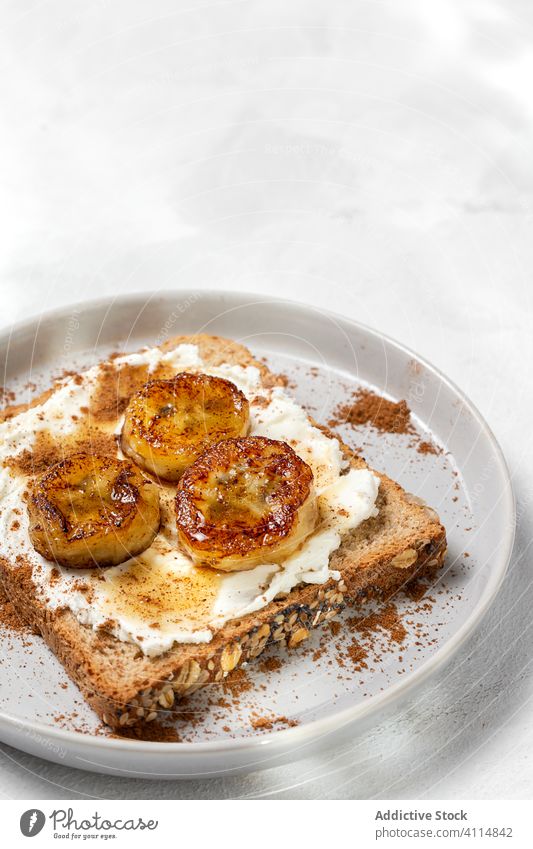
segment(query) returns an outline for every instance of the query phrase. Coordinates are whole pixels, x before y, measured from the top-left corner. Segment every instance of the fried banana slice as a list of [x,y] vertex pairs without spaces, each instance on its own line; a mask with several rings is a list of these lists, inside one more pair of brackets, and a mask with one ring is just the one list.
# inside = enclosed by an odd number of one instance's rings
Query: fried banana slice
[[177,481],[186,469],[206,450],[221,440],[245,435],[249,427],[249,404],[243,393],[228,380],[203,374],[181,373],[169,380],[156,380],[148,382],[131,400],[126,411],[121,440],[121,449],[141,467],[158,478],[170,481]]
[[181,477],[175,499],[178,539],[183,549],[197,564],[225,571],[247,570],[261,563],[278,563],[295,551],[315,528],[318,511],[312,470],[286,443],[261,437],[224,440],[203,454]]
[[158,531],[160,522],[159,492],[156,485],[143,477],[137,468],[128,461],[85,454],[75,454],[51,467],[31,485],[27,497],[27,508],[30,522],[29,533],[34,548],[45,558],[66,567],[75,568],[116,565],[140,553],[150,545]]

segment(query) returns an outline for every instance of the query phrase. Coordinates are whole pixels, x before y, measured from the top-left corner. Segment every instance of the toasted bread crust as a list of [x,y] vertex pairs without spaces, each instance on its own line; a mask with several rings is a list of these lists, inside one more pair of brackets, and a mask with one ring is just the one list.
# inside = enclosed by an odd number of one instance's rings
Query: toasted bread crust
[[[220,681],[241,664],[257,657],[273,641],[292,649],[306,640],[312,629],[333,618],[347,605],[374,595],[388,596],[418,577],[433,573],[441,567],[446,551],[446,534],[435,512],[421,504],[385,475],[376,473],[380,479],[378,502],[379,514],[344,536],[340,548],[331,556],[331,567],[341,572],[341,582],[331,581],[323,585],[306,585],[295,588],[285,598],[271,602],[260,611],[229,622],[215,633],[211,642],[206,644],[180,644],[158,657],[145,657],[134,644],[122,642],[109,634],[80,624],[68,609],[51,611],[37,598],[31,576],[31,565],[23,560],[15,563],[0,557],[0,580],[20,615],[41,634],[92,707],[105,723],[116,728],[152,721],[160,709],[171,709],[175,701],[210,683]],[[233,341],[202,334],[194,337],[186,336],[175,337],[161,347],[166,350],[184,342],[197,344],[203,359],[213,365],[229,362],[245,366],[253,365],[260,369],[264,382],[270,385],[280,384],[281,380],[273,375],[242,346]],[[366,468],[364,461],[343,445],[344,453],[354,468]]]

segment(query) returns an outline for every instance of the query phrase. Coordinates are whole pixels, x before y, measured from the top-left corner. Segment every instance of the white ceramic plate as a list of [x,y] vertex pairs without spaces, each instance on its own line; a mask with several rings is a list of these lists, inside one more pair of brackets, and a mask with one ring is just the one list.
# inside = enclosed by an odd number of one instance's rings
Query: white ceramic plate
[[[418,452],[419,440],[410,436],[381,434],[369,427],[339,429],[346,442],[362,447],[366,459],[437,509],[448,531],[449,553],[445,569],[429,593],[434,600],[430,605],[399,597],[394,600],[407,628],[406,641],[396,648],[377,631],[364,668],[357,671],[345,653],[354,633],[332,637],[316,632],[306,653],[293,652],[278,669],[268,671],[260,664],[247,668],[250,689],[244,694],[226,693],[220,705],[220,692],[197,692],[187,706],[188,715],[176,723],[183,743],[164,743],[110,738],[40,638],[25,638],[1,630],[0,699],[0,738],[5,742],[42,757],[79,768],[121,775],[168,778],[215,775],[268,767],[309,754],[312,747],[329,746],[344,734],[355,735],[388,712],[401,712],[403,701],[431,674],[454,674],[444,666],[479,622],[499,589],[513,545],[514,503],[508,472],[497,442],[477,410],[441,373],[399,344],[357,323],[291,302],[236,293],[179,291],[135,296],[82,305],[18,325],[0,337],[0,361],[5,363],[3,384],[18,387],[20,401],[31,397],[28,381],[42,388],[64,369],[92,364],[116,349],[134,350],[145,344],[158,344],[170,335],[202,331],[227,336],[243,342],[272,366],[288,375],[295,396],[319,421],[328,422],[335,407],[363,383],[394,399],[407,399],[420,435],[443,449],[438,454]],[[255,726],[259,720],[277,719],[272,728]]]

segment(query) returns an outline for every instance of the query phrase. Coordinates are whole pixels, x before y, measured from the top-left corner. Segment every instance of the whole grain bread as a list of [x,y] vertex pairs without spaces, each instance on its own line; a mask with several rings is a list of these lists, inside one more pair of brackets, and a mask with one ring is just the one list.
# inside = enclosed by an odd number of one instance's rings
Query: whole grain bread
[[[435,572],[442,564],[446,550],[446,536],[437,514],[386,476],[377,472],[380,479],[377,517],[369,519],[343,537],[341,546],[331,557],[330,566],[341,573],[341,582],[331,580],[325,585],[299,585],[283,598],[275,600],[259,611],[231,621],[214,633],[212,642],[204,644],[178,644],[160,656],[146,657],[135,644],[120,641],[110,634],[81,624],[68,609],[52,611],[38,599],[32,580],[32,566],[21,558],[15,563],[0,557],[0,580],[17,611],[45,640],[92,707],[105,723],[115,728],[153,721],[161,710],[171,710],[176,701],[210,683],[221,681],[243,663],[257,658],[267,645],[274,643],[295,649],[309,637],[310,631],[336,616],[346,605],[355,604],[371,596],[388,596],[418,577]],[[202,360],[213,366],[225,363],[257,366],[266,385],[275,385],[283,382],[239,344],[219,337],[199,335],[174,337],[161,347],[167,350],[183,342],[198,344]],[[353,468],[366,468],[365,462],[341,442],[343,450]],[[24,408],[20,406],[6,416],[20,413]]]

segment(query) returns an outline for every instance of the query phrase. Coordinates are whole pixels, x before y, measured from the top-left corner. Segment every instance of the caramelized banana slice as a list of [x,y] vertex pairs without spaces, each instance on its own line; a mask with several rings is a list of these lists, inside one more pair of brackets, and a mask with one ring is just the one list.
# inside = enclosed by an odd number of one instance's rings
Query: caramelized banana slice
[[150,381],[132,398],[126,412],[121,441],[122,450],[140,466],[157,477],[171,481],[177,481],[184,471],[203,452],[221,440],[246,435],[249,425],[249,405],[245,396],[234,384],[227,380],[202,374],[180,373],[171,379]]
[[224,440],[203,454],[182,476],[175,499],[179,542],[188,555],[198,564],[226,571],[248,570],[261,563],[279,562],[293,552],[314,529],[317,517],[317,503],[311,469],[286,443],[261,437]]
[[33,546],[42,556],[63,566],[75,568],[116,565],[138,554],[150,545],[159,529],[160,515],[158,488],[153,482],[146,480],[131,462],[85,454],[76,454],[54,465],[33,483],[28,494],[27,505],[30,523],[29,533]]

